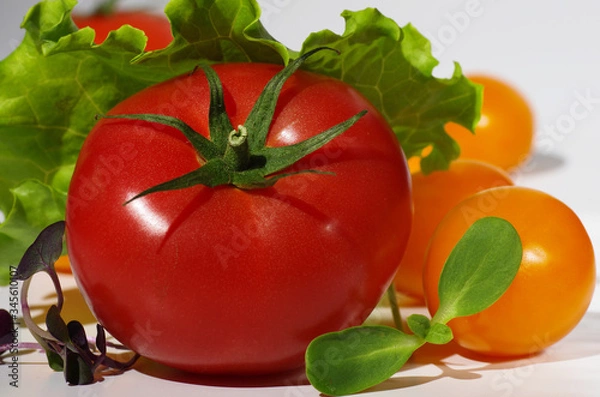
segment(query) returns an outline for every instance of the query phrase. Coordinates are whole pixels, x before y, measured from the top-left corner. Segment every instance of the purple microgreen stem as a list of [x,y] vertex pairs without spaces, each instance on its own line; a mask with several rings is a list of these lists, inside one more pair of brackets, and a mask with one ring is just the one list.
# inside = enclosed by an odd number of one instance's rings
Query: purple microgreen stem
[[3,352],[7,351],[16,346],[19,350],[23,349],[24,350],[38,350],[43,351],[43,350],[42,346],[38,343],[34,342],[20,342],[17,344],[8,343],[6,344],[0,345],[0,356]]
[[[34,342],[20,342],[17,344],[7,343],[0,345],[0,355],[10,349],[16,346],[19,350],[33,350],[44,351],[43,347],[40,343]],[[123,345],[109,341],[106,341],[105,344],[106,348],[110,348],[116,350],[125,350],[129,351],[130,349]],[[100,350],[96,342],[96,338],[87,338],[87,342],[92,350]],[[107,356],[106,360],[111,360]]]
[[[24,279],[21,291],[21,304],[23,320],[26,326],[32,334],[41,345],[45,344],[39,340],[44,340],[46,345],[51,342],[60,342],[48,331],[43,329],[36,324],[31,315],[31,311],[28,302],[28,297],[30,285],[33,278],[29,278],[25,280]],[[57,290],[57,297],[62,296],[62,290],[59,283],[59,287]],[[59,306],[62,310],[62,305]],[[46,348],[43,345],[42,348]],[[61,301],[59,297],[59,302]]]

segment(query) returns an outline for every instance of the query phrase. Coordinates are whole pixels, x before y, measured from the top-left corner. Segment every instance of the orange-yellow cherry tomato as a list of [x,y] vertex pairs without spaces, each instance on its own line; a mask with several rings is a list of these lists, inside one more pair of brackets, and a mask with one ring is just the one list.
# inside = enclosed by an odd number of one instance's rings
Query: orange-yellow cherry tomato
[[414,210],[414,216],[408,245],[394,280],[397,291],[419,300],[423,299],[422,273],[427,245],[435,229],[446,213],[462,200],[484,189],[500,186],[513,185],[512,180],[506,172],[499,168],[490,164],[473,160],[457,160],[452,163],[448,170],[434,172],[428,175],[418,172],[412,174],[412,194]]
[[66,273],[71,273],[70,261],[68,255],[63,255],[59,257],[59,258],[54,264],[55,269],[57,272]]
[[480,75],[468,76],[473,82],[484,85],[483,100],[480,120],[473,133],[458,124],[450,123],[446,125],[446,130],[451,137],[456,140],[461,149],[460,158],[466,158],[482,160],[496,165],[506,170],[511,170],[523,163],[531,153],[534,134],[534,118],[530,106],[521,93],[511,86],[504,82],[492,77]]
[[431,241],[424,269],[424,286],[427,304],[431,313],[435,312],[439,304],[437,287],[443,264],[454,246],[470,225],[477,219],[487,216],[496,216],[510,221],[519,234],[523,245],[522,263],[516,277],[504,295],[489,308],[475,315],[453,319],[449,324],[459,345],[476,352],[496,356],[519,356],[533,354],[553,344],[568,334],[578,323],[586,312],[592,297],[596,281],[595,259],[592,243],[580,219],[566,204],[545,193],[525,187],[508,186],[490,189],[471,196],[453,208],[439,225]]

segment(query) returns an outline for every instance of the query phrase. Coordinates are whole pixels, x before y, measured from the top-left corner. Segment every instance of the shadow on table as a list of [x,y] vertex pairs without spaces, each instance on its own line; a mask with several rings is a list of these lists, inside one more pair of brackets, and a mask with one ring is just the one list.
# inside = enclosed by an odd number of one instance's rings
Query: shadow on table
[[565,164],[565,159],[555,154],[549,153],[542,153],[538,151],[533,153],[529,159],[515,170],[511,170],[511,174],[515,174],[530,175],[550,172],[561,167]]
[[[526,368],[532,365],[573,360],[600,355],[600,339],[597,332],[600,327],[600,313],[588,312],[572,332],[561,341],[537,355],[515,359],[492,359],[474,354],[452,342],[446,345],[426,345],[417,351],[401,371],[392,378],[375,387],[368,389],[367,392],[402,389],[416,386],[447,378],[464,380],[481,378],[486,371],[508,370],[518,368]],[[264,387],[308,385],[304,369],[268,376],[211,376],[188,373],[159,364],[142,357],[131,370],[156,378],[183,383],[211,386],[236,387]],[[65,320],[75,319],[84,324],[95,324],[96,320],[86,304],[78,288],[69,288],[64,290],[65,304],[62,314]],[[33,319],[39,324],[43,324],[48,306],[55,302],[55,294],[48,294],[42,303],[31,306],[32,310],[40,310]],[[434,365],[438,370],[436,375],[409,375],[407,371],[428,365]]]
[[184,383],[208,386],[237,387],[247,388],[260,387],[299,386],[308,384],[303,368],[292,371],[272,375],[236,376],[201,375],[202,374],[189,373],[165,366],[144,358],[141,358],[132,369],[146,375],[166,380]]
[[[486,357],[472,353],[452,342],[443,346],[426,345],[416,352],[404,369],[404,371],[427,365],[435,365],[440,373],[431,376],[417,375],[418,376],[404,375],[402,370],[394,377],[364,392],[369,392],[400,389],[417,386],[445,378],[464,380],[482,378],[484,371],[512,370],[520,368],[524,370],[533,365],[545,363],[562,362],[600,355],[600,339],[597,334],[600,327],[600,313],[588,313],[571,333],[567,337],[538,354],[520,358],[507,359]],[[463,359],[450,359],[457,356]]]
[[[97,321],[87,305],[79,289],[75,287],[63,290],[64,303],[61,315],[66,323],[72,320],[76,320],[84,325],[97,323]],[[56,304],[56,294],[54,293],[43,296],[43,303],[38,303],[30,305],[32,312],[38,311],[40,312],[32,317],[36,324],[45,324],[46,313],[48,309],[52,304]]]
[[[509,370],[519,368],[525,369],[530,366],[542,363],[560,362],[600,355],[600,340],[596,331],[600,328],[600,313],[588,313],[572,333],[540,354],[516,359],[492,359],[474,354],[453,343],[441,346],[426,345],[417,351],[403,370],[394,377],[364,392],[369,392],[402,389],[421,385],[446,378],[465,380],[481,378],[485,371]],[[303,370],[299,370],[272,376],[254,376],[248,377],[208,376],[188,373],[164,366],[142,358],[132,369],[149,376],[171,381],[209,386],[236,387],[249,387],[299,386],[308,384]],[[438,374],[429,376],[404,374],[409,370],[433,364],[438,368]]]

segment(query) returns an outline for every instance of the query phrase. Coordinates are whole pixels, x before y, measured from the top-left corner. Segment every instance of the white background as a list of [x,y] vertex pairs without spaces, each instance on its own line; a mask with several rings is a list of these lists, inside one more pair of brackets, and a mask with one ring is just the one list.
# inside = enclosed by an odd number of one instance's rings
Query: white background
[[[600,44],[600,3],[590,0],[561,1],[471,0],[370,0],[366,1],[262,0],[264,23],[273,36],[293,49],[299,49],[304,38],[311,32],[328,28],[341,33],[344,23],[339,14],[344,9],[357,10],[369,6],[376,7],[401,25],[410,22],[435,43],[434,54],[442,61],[435,74],[445,77],[451,73],[453,61],[459,61],[465,72],[485,72],[510,82],[526,96],[536,116],[537,150],[525,169],[513,175],[517,183],[543,190],[561,199],[579,214],[597,247],[600,242],[600,187],[598,173],[600,142]],[[462,357],[442,348],[421,353],[407,369],[372,392],[377,396],[430,395],[461,396],[467,393],[476,396],[596,396],[600,387],[600,305],[596,297],[586,317],[573,333],[542,355],[532,359],[508,362],[484,363]],[[188,380],[166,380],[157,375],[134,371],[85,388],[65,387],[61,376],[38,364],[43,358],[23,356],[19,391],[31,395],[115,396],[137,394],[155,395],[260,396],[319,396],[310,386],[248,387],[197,386]],[[27,9],[36,2],[30,0],[0,0],[0,58],[6,56],[20,41],[23,34],[18,27]],[[8,385],[5,369],[0,366],[0,394],[15,393]],[[122,5],[153,4],[160,10],[167,1],[125,1]],[[82,0],[78,7],[90,9],[94,2]],[[39,295],[42,300],[44,286],[40,285]],[[572,113],[575,106],[580,113]],[[193,383],[207,383],[196,379]]]

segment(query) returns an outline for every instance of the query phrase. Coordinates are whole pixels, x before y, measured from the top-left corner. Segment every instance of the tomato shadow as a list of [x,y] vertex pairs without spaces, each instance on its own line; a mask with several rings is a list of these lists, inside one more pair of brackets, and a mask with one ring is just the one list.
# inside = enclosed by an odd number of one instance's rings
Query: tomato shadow
[[[597,330],[600,329],[600,313],[587,313],[575,329],[562,340],[549,347],[544,351],[537,354],[516,358],[492,358],[476,354],[467,350],[452,342],[442,346],[426,345],[417,351],[403,369],[393,377],[382,383],[363,392],[387,391],[405,389],[426,384],[447,378],[461,380],[469,380],[482,378],[489,371],[513,370],[517,368],[525,368],[541,364],[571,361],[600,355],[600,341]],[[406,374],[411,370],[428,366],[436,366],[436,375],[412,375]]]
[[303,368],[277,374],[261,375],[214,375],[200,374],[188,372],[167,366],[142,357],[137,361],[132,370],[136,371],[145,375],[160,379],[181,383],[206,386],[221,387],[253,388],[264,387],[303,386],[309,384]]
[[[93,315],[80,291],[77,287],[63,289],[64,304],[61,312],[61,316],[67,323],[72,320],[76,320],[84,325],[98,323],[94,315]],[[29,306],[33,312],[37,312],[37,314],[32,317],[36,324],[45,324],[46,313],[51,305],[56,304],[56,293],[50,293],[43,296],[43,303],[37,303]]]
[[534,175],[545,173],[553,171],[564,166],[566,162],[564,158],[558,155],[550,153],[542,153],[538,151],[532,153],[531,157],[522,165],[511,171],[511,174]]
[[[518,358],[507,359],[486,357],[472,353],[453,342],[442,346],[426,345],[419,349],[401,371],[391,378],[358,394],[406,389],[445,379],[468,380],[480,379],[489,371],[513,370],[539,364],[570,361],[600,355],[600,341],[597,337],[597,330],[600,326],[600,313],[588,313],[577,327],[566,338],[539,354]],[[218,387],[255,388],[261,387],[304,386],[309,384],[303,368],[293,371],[273,375],[255,376],[228,376],[204,375],[186,372],[157,363],[142,357],[132,369],[145,375],[165,380],[189,384]],[[412,371],[427,366],[436,366],[435,375],[411,375]]]

